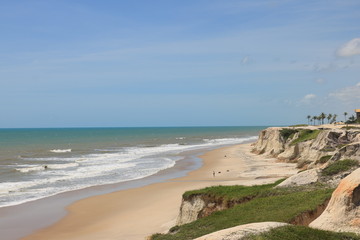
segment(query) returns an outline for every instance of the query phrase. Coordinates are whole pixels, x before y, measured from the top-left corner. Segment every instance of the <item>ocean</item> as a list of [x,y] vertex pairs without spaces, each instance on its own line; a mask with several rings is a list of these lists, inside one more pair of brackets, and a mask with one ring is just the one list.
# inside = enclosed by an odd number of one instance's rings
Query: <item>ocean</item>
[[32,129],[0,129],[0,207],[11,206],[51,196],[65,192],[89,187],[130,181],[144,178],[155,174],[162,170],[173,167],[177,161],[182,161],[188,152],[206,150],[228,145],[257,140],[258,132],[266,127],[149,127],[147,128],[66,128]]

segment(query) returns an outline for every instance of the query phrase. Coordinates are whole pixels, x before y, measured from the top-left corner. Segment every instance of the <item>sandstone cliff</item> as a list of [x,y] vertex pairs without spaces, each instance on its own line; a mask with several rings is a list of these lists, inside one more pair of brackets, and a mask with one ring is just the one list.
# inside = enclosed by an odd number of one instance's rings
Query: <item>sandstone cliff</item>
[[233,207],[234,205],[246,202],[253,198],[246,198],[236,201],[225,200],[222,198],[211,196],[204,194],[196,194],[185,198],[183,197],[181,205],[179,214],[177,218],[176,225],[182,225],[196,220],[200,218],[208,216],[214,212],[219,211]]
[[[310,127],[274,127],[266,129],[260,132],[258,140],[253,146],[253,152],[277,158],[282,161],[298,163],[298,167],[307,170],[291,177],[278,186],[285,187],[311,184],[317,182],[321,182],[337,186],[340,180],[350,174],[354,167],[335,176],[326,176],[322,175],[322,170],[330,164],[340,160],[348,159],[357,160],[360,164],[360,129],[345,129],[325,128],[309,126]],[[226,209],[242,202],[230,202],[221,199],[199,194],[201,195],[193,195],[183,199],[177,221],[177,225],[182,225],[196,220],[209,215],[214,212]],[[347,198],[348,200],[340,200],[349,204],[342,208],[357,210],[352,212],[353,217],[350,219],[344,218],[343,225],[350,225],[358,229],[346,228],[348,231],[359,232],[359,217],[358,208],[360,200],[359,193],[360,185],[352,184],[354,194]],[[296,218],[292,224],[299,225],[307,225],[321,214],[327,205],[327,201],[312,212],[305,212]],[[327,229],[334,230],[338,230],[334,227],[338,222],[331,223],[336,217],[331,220],[323,214],[326,217],[320,217],[316,226],[322,225],[319,228],[326,228],[325,225],[334,226]],[[347,215],[342,212],[340,213],[336,212],[337,215]],[[354,174],[360,174],[359,169]],[[241,201],[248,201],[252,199],[246,199]],[[213,235],[209,235],[210,239],[212,239]],[[327,211],[335,211],[331,209]]]
[[316,228],[333,231],[347,231],[351,232],[360,233],[360,168],[353,172],[348,176],[341,181],[339,185],[333,193],[330,201],[327,207],[320,217],[311,223],[310,226]]
[[326,129],[318,127],[308,126],[310,127],[297,127],[269,128],[260,132],[258,141],[254,145],[253,151],[256,153],[265,155],[275,157],[283,161],[297,162],[299,167],[307,169],[314,168],[315,166],[324,164],[327,160],[334,161],[350,158],[360,162],[360,129]]

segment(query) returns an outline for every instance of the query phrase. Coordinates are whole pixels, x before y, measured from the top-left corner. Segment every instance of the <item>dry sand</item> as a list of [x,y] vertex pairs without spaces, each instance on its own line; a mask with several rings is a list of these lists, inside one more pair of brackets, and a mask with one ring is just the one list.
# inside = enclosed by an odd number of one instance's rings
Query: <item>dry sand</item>
[[[123,240],[143,239],[152,234],[158,232],[165,232],[174,225],[180,208],[182,194],[186,191],[216,185],[251,185],[268,183],[280,178],[287,177],[296,173],[295,164],[276,162],[275,158],[268,158],[250,153],[251,144],[242,144],[218,149],[210,151],[199,157],[203,158],[203,165],[200,169],[190,172],[187,176],[149,185],[144,187],[136,188],[88,198],[76,202],[68,207],[69,214],[54,225],[39,231],[22,239],[31,240],[50,240],[63,239],[72,240],[112,239]],[[212,176],[215,170],[215,177]]]

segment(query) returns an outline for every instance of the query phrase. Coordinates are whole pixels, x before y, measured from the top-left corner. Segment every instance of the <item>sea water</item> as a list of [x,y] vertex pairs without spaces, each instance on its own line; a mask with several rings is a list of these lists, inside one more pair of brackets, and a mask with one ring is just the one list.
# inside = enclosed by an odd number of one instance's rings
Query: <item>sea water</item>
[[69,128],[35,129],[0,129],[0,207],[11,206],[73,190],[94,186],[117,183],[139,179],[155,174],[162,170],[173,167],[177,161],[183,160],[186,152],[197,150],[203,150],[255,140],[259,131],[265,127],[165,127],[163,128]]

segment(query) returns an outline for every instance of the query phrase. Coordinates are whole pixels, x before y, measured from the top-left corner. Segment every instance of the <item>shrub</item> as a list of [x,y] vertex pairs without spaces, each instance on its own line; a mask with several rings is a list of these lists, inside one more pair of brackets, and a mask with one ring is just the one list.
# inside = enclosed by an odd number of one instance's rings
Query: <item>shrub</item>
[[330,147],[326,147],[322,149],[321,150],[321,151],[326,152],[332,152],[336,150],[335,148]]
[[343,160],[337,161],[331,164],[324,169],[323,168],[322,174],[326,176],[329,176],[337,174],[341,172],[347,171],[347,170],[351,169],[351,168],[359,165],[358,161],[349,159],[345,159],[347,160]]
[[342,233],[327,231],[316,229],[311,228],[303,226],[286,226],[272,229],[268,232],[262,233],[258,235],[251,235],[245,238],[245,240],[291,240],[297,239],[316,240],[360,240],[360,237],[353,233]]
[[314,130],[304,129],[300,131],[298,138],[292,141],[291,144],[292,145],[294,145],[298,143],[314,139],[317,137],[320,132],[320,130]]
[[290,138],[292,138],[299,130],[287,128],[284,128],[280,130],[280,134],[282,138],[283,138],[285,142]]
[[322,164],[327,162],[332,156],[333,155],[325,155],[327,156],[322,156],[318,161],[317,159],[316,164],[320,164],[318,163]]

